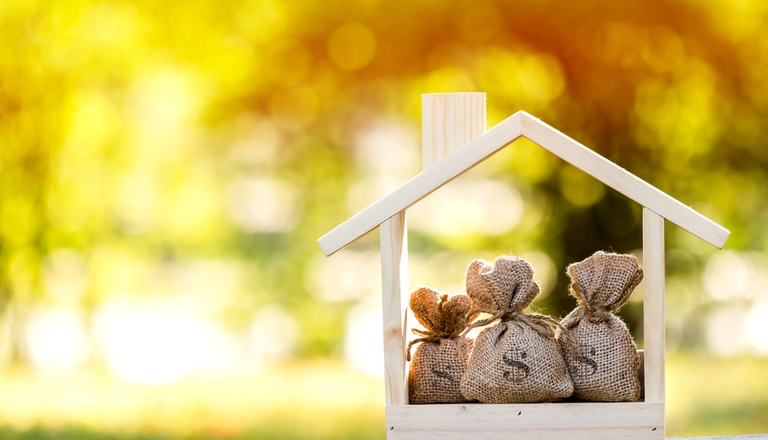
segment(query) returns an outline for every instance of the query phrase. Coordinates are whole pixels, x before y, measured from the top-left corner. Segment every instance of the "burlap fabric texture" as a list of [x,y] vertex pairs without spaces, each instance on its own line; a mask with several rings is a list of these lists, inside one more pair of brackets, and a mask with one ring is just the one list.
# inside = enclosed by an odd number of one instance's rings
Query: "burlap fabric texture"
[[491,315],[473,323],[469,327],[476,327],[495,324],[482,330],[476,339],[461,381],[461,391],[466,398],[486,403],[519,403],[551,401],[569,397],[574,388],[554,332],[560,324],[550,316],[523,312],[539,292],[539,287],[533,280],[533,270],[526,261],[517,257],[503,256],[496,259],[493,265],[481,260],[474,260],[467,269],[466,280],[467,292],[472,301],[473,312],[483,312]]
[[[462,397],[459,387],[461,377],[465,370],[468,355],[471,349],[471,341],[461,334],[467,325],[471,306],[469,298],[465,295],[454,296],[449,299],[447,295],[440,295],[431,288],[422,287],[412,293],[410,299],[410,307],[417,320],[424,326],[425,330],[414,329],[413,332],[420,337],[411,341],[407,348],[407,356],[410,361],[409,374],[409,401],[413,404],[440,403],[455,403],[467,401]],[[412,357],[410,356],[412,345],[419,343]]]
[[634,289],[642,279],[643,273],[637,258],[633,256],[599,251],[582,261],[572,264],[566,270],[571,279],[570,292],[577,300],[579,306],[562,320],[563,326],[569,330],[572,338],[580,349],[580,353],[563,344],[563,348],[575,389],[574,397],[591,401],[634,401],[639,399],[641,394],[641,383],[639,377],[640,362],[635,343],[625,323],[614,314],[626,301]]

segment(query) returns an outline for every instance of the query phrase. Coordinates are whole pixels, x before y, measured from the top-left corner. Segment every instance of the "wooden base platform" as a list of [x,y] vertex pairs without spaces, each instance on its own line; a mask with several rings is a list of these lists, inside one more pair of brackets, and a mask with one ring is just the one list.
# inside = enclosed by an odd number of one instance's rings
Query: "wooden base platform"
[[470,439],[474,440],[517,439],[545,440],[658,439],[664,438],[664,408],[662,403],[631,402],[619,403],[570,402],[566,403],[506,404],[391,405],[386,408],[387,438],[393,440]]

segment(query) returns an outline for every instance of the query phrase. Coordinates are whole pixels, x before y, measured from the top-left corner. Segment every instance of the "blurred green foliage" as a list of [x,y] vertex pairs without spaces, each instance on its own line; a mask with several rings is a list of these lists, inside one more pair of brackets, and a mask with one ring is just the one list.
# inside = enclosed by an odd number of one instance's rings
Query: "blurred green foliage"
[[[0,299],[3,306],[1,355],[4,365],[25,364],[24,331],[29,313],[40,305],[63,304],[76,309],[86,324],[107,301],[126,296],[149,299],[175,292],[177,274],[211,274],[209,284],[193,282],[219,300],[207,313],[233,331],[245,331],[258,310],[278,304],[301,328],[293,355],[306,358],[341,355],[349,311],[377,293],[375,233],[359,241],[347,254],[325,261],[314,241],[323,233],[418,171],[419,93],[480,90],[488,93],[489,125],[522,108],[529,111],[732,230],[729,259],[715,268],[748,267],[765,274],[768,182],[768,40],[762,38],[768,7],[762,2],[639,1],[525,2],[382,2],[237,0],[232,2],[98,1],[37,2],[9,0],[0,3]],[[558,316],[573,308],[563,267],[600,249],[633,252],[641,246],[639,207],[528,142],[518,142],[455,183],[459,196],[440,205],[447,213],[439,218],[414,208],[411,239],[412,285],[426,283],[459,290],[466,262],[477,256],[520,254],[536,259],[546,291],[536,306]],[[669,336],[671,350],[705,351],[708,313],[725,303],[737,303],[745,313],[768,296],[768,284],[738,286],[748,294],[720,295],[703,281],[738,273],[714,271],[705,278],[713,249],[670,224],[667,249]],[[462,218],[460,211],[490,179],[504,184],[488,213]],[[635,331],[639,330],[641,303],[634,300],[622,313]],[[18,438],[87,437],[88,433],[31,431]],[[719,418],[727,429],[768,428],[764,425],[729,424],[736,414]],[[87,359],[92,368],[105,366],[98,352]],[[701,417],[701,429],[719,430]],[[291,435],[258,433],[259,438]]]

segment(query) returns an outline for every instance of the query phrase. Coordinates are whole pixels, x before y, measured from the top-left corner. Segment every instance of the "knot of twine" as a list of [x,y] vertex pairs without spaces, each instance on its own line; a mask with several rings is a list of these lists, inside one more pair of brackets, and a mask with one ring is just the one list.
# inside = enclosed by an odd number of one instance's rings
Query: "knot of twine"
[[[443,339],[453,339],[459,337],[459,331],[455,330],[451,332],[422,330],[413,328],[412,333],[421,337],[411,340],[408,344],[406,350],[406,360],[410,362],[412,347],[415,343],[426,342],[436,343]],[[459,346],[461,349],[461,344]]]
[[590,322],[594,323],[598,323],[606,319],[611,312],[611,311],[603,307],[595,306],[592,305],[587,302],[582,309],[584,315]]
[[573,315],[562,323],[567,328],[573,328],[581,319],[586,318],[590,323],[596,324],[605,320],[612,312],[608,309],[603,307],[591,305],[588,301],[583,301],[580,305],[579,312]]
[[577,353],[582,353],[580,348],[566,327],[557,320],[547,315],[533,312],[531,313],[525,313],[517,309],[499,310],[490,310],[480,307],[470,310],[469,315],[480,312],[488,313],[492,316],[474,322],[467,327],[461,335],[463,337],[472,329],[490,324],[498,320],[501,322],[512,321],[517,321],[525,324],[545,338],[552,340],[557,340],[559,333],[567,345]]
[[[414,344],[422,342],[427,342],[436,343],[443,339],[454,339],[458,337],[464,325],[470,314],[463,315],[458,314],[448,320],[446,327],[450,328],[450,331],[441,330],[441,331],[430,330],[412,329],[412,333],[420,337],[409,342],[406,348],[406,360],[411,361],[411,349]],[[441,295],[438,306],[442,314],[443,308],[448,301],[448,295]],[[463,353],[463,344],[459,344],[459,348]]]

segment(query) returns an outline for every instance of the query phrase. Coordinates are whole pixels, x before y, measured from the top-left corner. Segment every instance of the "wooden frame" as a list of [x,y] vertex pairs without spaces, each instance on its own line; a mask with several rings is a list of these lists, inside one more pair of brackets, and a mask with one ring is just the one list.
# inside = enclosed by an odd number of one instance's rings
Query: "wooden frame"
[[407,295],[408,270],[407,259],[407,233],[405,212],[400,212],[381,224],[380,240],[382,272],[383,306],[383,337],[384,349],[386,400],[387,405],[402,405],[407,404],[407,381],[405,359],[405,344],[407,324],[406,319],[405,295]]
[[645,288],[643,301],[644,367],[645,375],[644,379],[645,395],[645,402],[661,403],[665,402],[664,375],[664,344],[665,340],[664,307],[665,279],[665,261],[664,218],[644,206],[642,213],[644,284]]
[[608,403],[569,403],[512,404],[391,405],[386,408],[387,439],[410,440],[464,439],[503,440],[513,439],[538,440],[561,439],[565,440],[592,439],[663,439],[664,406],[660,403],[634,402]]
[[526,112],[519,111],[480,136],[424,170],[401,187],[387,195],[321,237],[318,242],[326,255],[332,254],[373,229],[396,213],[404,210],[518,138],[524,136],[603,183],[716,247],[721,248],[731,233],[718,224],[583,145]]
[[[324,252],[330,255],[379,225],[382,269],[387,439],[394,439],[569,439],[661,439],[664,435],[664,292],[665,285],[664,220],[669,220],[717,247],[722,247],[730,233],[726,229],[545,123],[524,112],[518,112],[485,133],[485,93],[431,94],[422,96],[422,150],[423,163],[422,172],[404,185],[327,233],[318,240]],[[644,321],[644,401],[616,403],[577,402],[500,405],[479,404],[409,405],[405,353],[408,325],[408,312],[405,304],[408,282],[406,209],[419,200],[499,150],[520,136],[524,136],[643,206]]]

